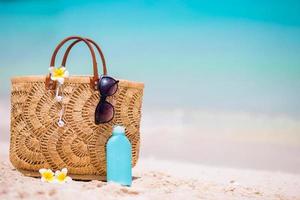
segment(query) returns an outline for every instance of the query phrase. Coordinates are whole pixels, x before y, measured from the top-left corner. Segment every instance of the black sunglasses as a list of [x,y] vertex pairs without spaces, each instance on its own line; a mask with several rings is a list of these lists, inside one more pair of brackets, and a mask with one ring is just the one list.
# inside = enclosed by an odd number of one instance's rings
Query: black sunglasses
[[111,77],[104,75],[106,76],[101,76],[99,81],[97,87],[100,93],[100,100],[96,108],[95,113],[95,124],[107,123],[108,122],[112,120],[114,116],[114,108],[112,104],[106,101],[106,97],[114,95],[117,91],[118,87],[118,83],[119,81],[114,79]]

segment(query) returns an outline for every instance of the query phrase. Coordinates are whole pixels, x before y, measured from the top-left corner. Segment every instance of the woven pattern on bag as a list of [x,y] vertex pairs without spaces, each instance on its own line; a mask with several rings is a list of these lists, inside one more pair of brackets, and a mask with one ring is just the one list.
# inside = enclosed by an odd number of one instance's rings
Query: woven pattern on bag
[[99,125],[94,124],[94,115],[95,109],[99,100],[99,92],[91,89],[89,83],[81,83],[68,81],[64,84],[63,93],[64,96],[63,103],[65,109],[63,119],[66,122],[64,127],[57,126],[58,113],[62,106],[54,100],[54,91],[45,90],[45,81],[22,81],[21,79],[12,83],[11,104],[11,131],[10,160],[16,168],[32,171],[36,171],[42,168],[50,168],[54,170],[61,169],[67,167],[70,174],[86,175],[86,174],[103,176],[106,174],[105,151],[105,146],[108,139],[111,135],[113,125],[120,124],[126,127],[126,135],[129,139],[132,145],[133,167],[136,163],[139,155],[140,135],[140,122],[143,91],[142,87],[129,87],[128,83],[120,81],[117,93],[106,100],[114,105],[115,113],[114,119],[108,123]]

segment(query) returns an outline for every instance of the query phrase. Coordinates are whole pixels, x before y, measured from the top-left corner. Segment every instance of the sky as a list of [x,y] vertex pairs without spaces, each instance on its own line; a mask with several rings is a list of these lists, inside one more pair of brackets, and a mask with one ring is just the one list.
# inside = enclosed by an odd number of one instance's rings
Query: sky
[[[0,94],[7,99],[10,91],[10,77],[19,75],[46,74],[53,49],[65,36],[78,35],[93,38],[103,49],[107,62],[109,75],[119,78],[145,82],[144,107],[166,108],[185,108],[239,112],[250,112],[300,117],[300,1],[272,1],[268,0],[236,1],[224,1],[218,0],[204,1],[62,1],[0,1]],[[82,44],[72,51],[67,66],[71,74],[92,74],[91,61],[86,47]]]

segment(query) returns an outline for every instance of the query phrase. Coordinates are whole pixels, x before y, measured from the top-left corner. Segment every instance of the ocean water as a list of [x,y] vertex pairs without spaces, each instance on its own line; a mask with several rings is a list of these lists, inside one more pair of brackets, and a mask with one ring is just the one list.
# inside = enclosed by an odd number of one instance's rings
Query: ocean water
[[[10,76],[47,74],[52,52],[60,40],[71,35],[90,37],[100,44],[106,58],[109,75],[118,78],[144,82],[145,86],[141,131],[142,141],[142,157],[154,157],[215,165],[224,165],[232,167],[245,167],[272,170],[280,170],[299,173],[300,121],[300,3],[296,1],[273,1],[269,0],[239,1],[223,1],[219,0],[207,1],[120,1],[85,1],[81,0],[5,1],[1,0],[0,5],[0,108],[1,118],[0,123],[1,141],[9,142],[9,108]],[[92,74],[91,58],[85,44],[80,44],[71,51],[67,66],[71,75]],[[56,66],[60,65],[64,47],[58,56]],[[196,158],[189,152],[199,152]]]
[[[35,1],[0,1],[0,81],[1,86],[0,93],[5,99],[9,93],[9,77],[17,75],[46,74],[49,64],[50,57],[56,44],[65,37],[71,35],[79,35],[92,38],[102,46],[107,62],[110,75],[120,78],[146,82],[144,107],[196,108],[236,112],[248,112],[285,115],[299,118],[300,114],[300,20],[299,12],[300,3],[295,1],[231,1],[227,2],[219,1],[204,2],[200,1],[63,1]],[[71,52],[67,67],[72,74],[92,74],[91,61],[87,48],[82,44]],[[58,57],[56,65],[60,65]]]

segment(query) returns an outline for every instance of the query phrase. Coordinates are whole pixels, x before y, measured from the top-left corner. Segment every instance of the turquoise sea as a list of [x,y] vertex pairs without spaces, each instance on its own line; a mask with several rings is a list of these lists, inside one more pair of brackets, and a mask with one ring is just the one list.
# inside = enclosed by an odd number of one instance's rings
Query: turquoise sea
[[[158,1],[148,0],[136,1],[48,0],[0,0],[0,110],[1,118],[0,123],[1,141],[9,142],[9,109],[10,77],[21,75],[40,75],[47,74],[51,55],[56,45],[64,38],[71,35],[78,35],[92,38],[100,44],[106,57],[109,75],[118,78],[145,82],[143,113],[141,129],[142,143],[142,157],[150,157],[179,160],[205,164],[299,172],[300,164],[300,1],[246,0],[242,1],[232,0],[193,1],[173,0]],[[92,74],[91,59],[87,48],[82,43],[71,52],[67,67],[71,75]],[[62,52],[60,52],[56,65],[59,66]],[[198,152],[196,157],[189,152]]]
[[[55,0],[51,1],[31,1],[0,1],[0,69],[1,93],[3,97],[9,94],[9,77],[17,75],[40,74],[46,74],[51,54],[56,44],[65,37],[71,35],[77,35],[86,36],[94,39],[101,44],[107,60],[110,75],[120,78],[146,82],[145,99],[145,106],[154,107],[177,107],[200,108],[230,111],[240,111],[285,114],[300,118],[300,3],[296,1],[223,1],[219,0],[209,1],[66,1]],[[91,74],[91,63],[88,50],[82,45],[72,52],[68,67],[71,74]]]

